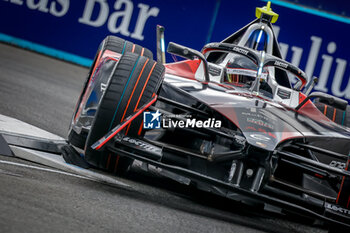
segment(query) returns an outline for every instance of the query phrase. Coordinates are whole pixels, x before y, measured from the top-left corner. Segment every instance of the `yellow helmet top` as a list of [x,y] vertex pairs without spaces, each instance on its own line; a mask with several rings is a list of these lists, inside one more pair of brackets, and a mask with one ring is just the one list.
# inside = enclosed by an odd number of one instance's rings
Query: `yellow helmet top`
[[272,2],[268,1],[266,6],[258,8],[260,7],[257,7],[256,10],[256,17],[259,18],[263,18],[268,20],[272,23],[275,23],[277,20],[279,16],[278,14],[272,11],[271,7],[271,3]]

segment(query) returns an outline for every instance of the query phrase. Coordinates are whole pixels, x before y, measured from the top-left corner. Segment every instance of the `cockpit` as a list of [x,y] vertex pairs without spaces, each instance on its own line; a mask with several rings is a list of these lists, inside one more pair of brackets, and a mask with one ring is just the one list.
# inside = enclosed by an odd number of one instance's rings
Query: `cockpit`
[[[231,85],[242,88],[252,89],[254,83],[257,78],[258,74],[258,69],[257,65],[252,62],[248,59],[245,59],[237,55],[227,63],[224,72],[223,77],[221,81],[222,83]],[[273,98],[273,89],[268,82],[269,80],[269,73],[268,69],[264,69],[261,73],[259,77],[260,86],[259,90],[265,97]]]
[[[299,101],[299,92],[306,86],[308,79],[305,73],[294,65],[287,62],[282,58],[278,43],[271,24],[277,21],[278,15],[268,9],[261,9],[257,8],[257,19],[252,22],[219,43],[210,43],[204,46],[201,52],[173,43],[169,43],[168,52],[192,60],[197,59],[200,61],[197,65],[193,78],[203,83],[214,82],[230,86],[230,92],[236,91],[238,93],[246,92],[255,95],[263,95],[264,97],[272,99],[290,106],[296,106]],[[191,73],[192,68],[187,71]],[[177,75],[185,75],[185,73]]]
[[[233,86],[237,88],[243,89],[263,95],[268,98],[275,99],[283,101],[291,97],[293,90],[298,91],[305,86],[308,80],[304,72],[291,64],[283,60],[281,54],[276,37],[273,31],[271,23],[275,22],[278,16],[265,12],[259,16],[257,11],[257,19],[219,43],[214,43],[206,45],[202,51],[209,65],[210,80]],[[217,76],[218,72],[210,72],[210,70],[221,70],[220,76]]]

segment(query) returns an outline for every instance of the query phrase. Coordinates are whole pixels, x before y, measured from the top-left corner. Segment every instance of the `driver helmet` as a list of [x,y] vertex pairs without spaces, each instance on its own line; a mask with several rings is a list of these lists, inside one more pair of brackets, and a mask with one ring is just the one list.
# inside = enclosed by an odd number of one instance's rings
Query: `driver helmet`
[[249,88],[256,78],[257,72],[257,65],[252,61],[248,58],[237,54],[232,54],[233,56],[228,62],[226,66],[225,73],[224,82],[236,85],[237,86],[249,86]]

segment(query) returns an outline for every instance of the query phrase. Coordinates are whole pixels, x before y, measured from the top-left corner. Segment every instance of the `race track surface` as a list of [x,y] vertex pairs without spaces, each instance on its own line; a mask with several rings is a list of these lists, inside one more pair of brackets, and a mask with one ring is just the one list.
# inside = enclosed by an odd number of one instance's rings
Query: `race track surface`
[[[42,170],[43,166],[15,158],[0,156],[0,232],[175,232],[243,232],[327,232],[319,227],[309,225],[310,221],[294,216],[283,217],[266,213],[260,210],[237,203],[181,185],[156,175],[143,172],[136,166],[126,178],[117,178],[130,185],[131,189],[116,188],[79,177],[60,173],[56,169]],[[87,73],[87,69],[5,44],[0,44],[0,114],[11,116],[63,137],[66,136],[71,115]]]

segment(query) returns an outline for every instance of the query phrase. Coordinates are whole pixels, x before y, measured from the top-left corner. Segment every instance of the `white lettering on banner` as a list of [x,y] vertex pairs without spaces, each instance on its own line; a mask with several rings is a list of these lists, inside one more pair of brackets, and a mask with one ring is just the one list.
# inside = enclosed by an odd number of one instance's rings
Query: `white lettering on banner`
[[33,3],[35,2],[35,0],[27,0],[27,7],[30,9],[34,10],[38,10],[42,12],[47,12],[49,11],[47,7],[48,3],[48,0],[41,0],[38,2],[36,1],[37,3]]
[[[328,55],[324,55],[326,54],[322,55],[323,62],[321,71],[319,79],[319,82],[317,86],[315,86],[315,90],[323,91],[324,92],[328,92],[328,88],[326,87],[329,75],[333,61],[333,57]],[[335,52],[336,48],[336,46],[334,42],[332,42],[328,44],[327,48],[327,52],[331,54]]]
[[[109,17],[109,8],[108,4],[106,0],[87,0],[82,17],[78,19],[79,22],[85,24],[96,27],[99,27],[103,25],[107,22],[108,30],[112,33],[119,33],[125,36],[130,36],[129,28],[131,20],[134,10],[134,5],[132,1],[128,0],[116,0],[114,4],[114,11]],[[134,31],[131,35],[132,38],[140,40],[144,39],[143,33],[145,25],[148,19],[152,16],[157,17],[159,13],[159,8],[155,7],[150,8],[150,6],[142,3],[138,3],[139,12]],[[97,18],[92,19],[92,14],[96,6],[99,10]],[[120,10],[123,8],[124,6],[124,10]]]
[[[129,36],[131,34],[128,30],[133,11],[133,4],[131,1],[127,0],[119,0],[115,2],[114,9],[116,10],[120,10],[124,4],[124,11],[119,11],[112,13],[108,21],[108,28],[110,32],[115,33],[119,33],[125,36]],[[117,24],[119,17],[121,20],[120,19],[121,22],[120,24],[117,28]]]
[[305,72],[308,77],[312,78],[313,76],[314,70],[319,52],[321,46],[322,40],[321,38],[315,36],[311,36],[311,39],[312,43],[306,66]]
[[[106,21],[108,17],[109,8],[107,2],[104,0],[87,0],[83,14],[83,16],[82,17],[78,19],[78,22],[92,26],[97,27],[99,27],[103,25]],[[92,13],[96,5],[97,3],[99,7],[99,12],[97,17],[95,20],[91,19],[92,15]]]
[[[299,67],[303,51],[303,49],[295,46],[292,46],[291,49],[293,52],[292,58],[291,59],[291,63],[296,66]],[[298,82],[299,80],[296,76],[292,75],[291,79],[291,83],[294,84]],[[287,53],[289,45],[285,45],[286,49],[285,53]]]
[[299,67],[301,58],[302,57],[303,49],[295,46],[292,46],[291,49],[293,51],[293,55],[291,61],[292,64],[298,67]]
[[[131,21],[134,11],[134,3],[130,0],[116,0],[114,3],[114,12],[110,13],[110,8],[107,0],[87,0],[82,15],[78,20],[78,22],[84,24],[95,27],[101,27],[107,22],[108,30],[112,33],[118,33],[124,36],[127,36],[139,40],[144,40],[143,32],[147,21],[150,17],[157,17],[160,11],[158,7],[151,7],[147,4],[139,3],[137,6],[139,10],[137,15],[136,24],[132,33],[129,30]],[[70,4],[70,0],[3,0],[17,5],[21,5],[25,2],[27,7],[32,10],[37,10],[45,13],[49,13],[57,17],[62,17],[68,12]]]
[[[350,100],[350,78],[344,90],[340,90],[342,85],[347,65],[347,61],[343,59],[337,58],[335,60],[336,68],[334,76],[332,82],[331,86],[331,90],[328,90],[327,85],[332,67],[334,59],[331,55],[336,52],[337,46],[335,42],[329,42],[327,45],[327,54],[321,54],[322,63],[320,73],[315,75],[319,77],[318,84],[313,88],[316,90],[326,92],[331,92],[332,95]],[[305,72],[309,78],[314,76],[316,64],[318,59],[322,43],[322,38],[315,36],[311,36],[311,45],[306,64]],[[303,48],[292,46],[291,49],[293,54],[292,55],[291,63],[299,67],[303,52]],[[284,43],[279,43],[281,50],[282,57],[286,58],[288,53],[289,45]],[[280,28],[278,26],[274,26],[277,37],[280,32]]]
[[[70,1],[68,0],[55,0],[58,2],[52,2],[50,8],[50,13],[55,16],[57,17],[61,17],[65,15],[67,12],[69,8]],[[57,10],[60,8],[61,8],[61,10]],[[57,5],[60,5],[58,8]]]
[[144,36],[142,35],[147,19],[151,16],[155,17],[158,16],[159,12],[159,8],[153,7],[150,9],[149,10],[149,6],[145,4],[139,3],[138,6],[140,9],[135,29],[131,36],[131,37],[139,40],[143,40],[144,38]]
[[[46,13],[50,12],[49,13],[57,17],[61,17],[65,15],[68,11],[69,10],[70,0],[57,0],[51,1],[50,5],[48,0],[26,0],[26,4],[29,9],[33,10],[37,10]],[[10,0],[11,3],[13,3],[19,5],[23,5],[23,0]],[[3,0],[5,1],[9,1],[9,0]]]
[[[23,5],[23,0],[10,0],[11,3],[13,3],[19,5]],[[5,1],[9,1],[9,0],[5,0]]]
[[340,89],[344,75],[347,63],[345,60],[337,58],[336,60],[337,66],[332,86],[332,93],[337,96],[345,96],[345,98],[350,99],[350,78],[347,80],[349,80],[346,87],[344,91],[341,91]]
[[282,58],[284,59],[286,58],[289,47],[289,46],[288,44],[280,43],[279,42],[281,53]]

